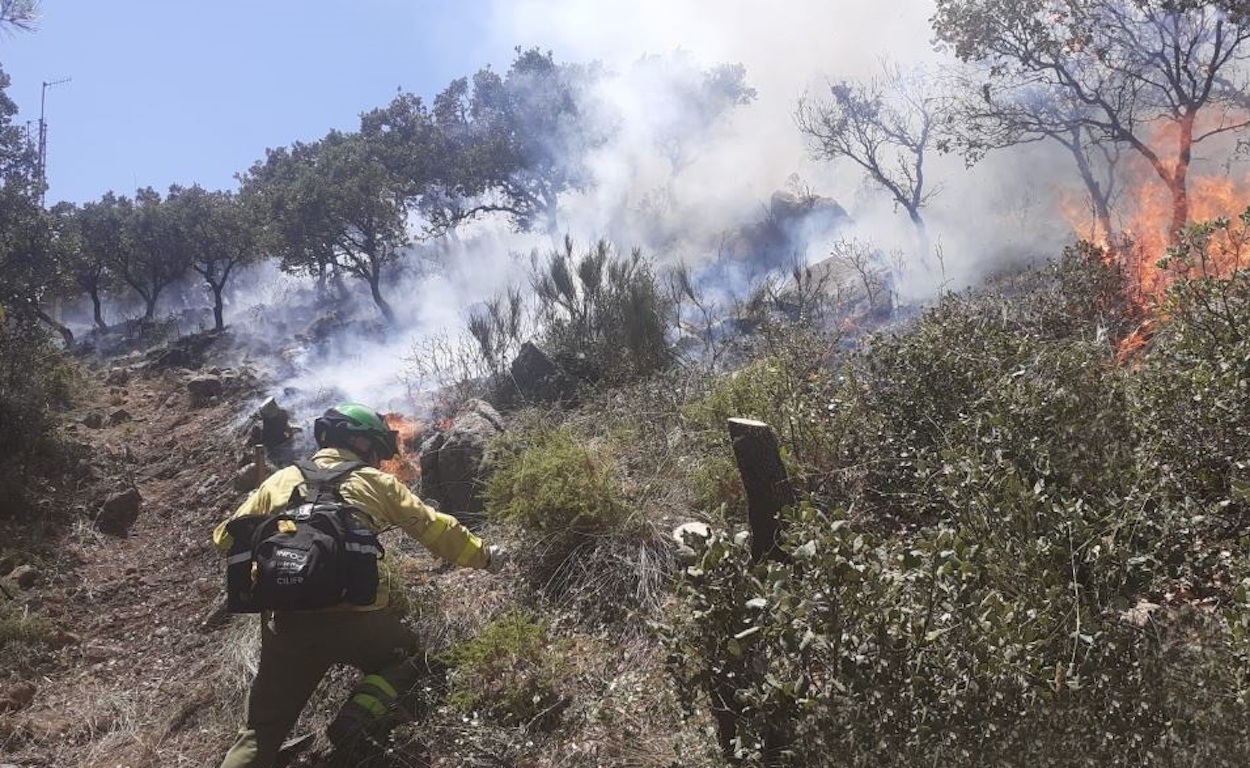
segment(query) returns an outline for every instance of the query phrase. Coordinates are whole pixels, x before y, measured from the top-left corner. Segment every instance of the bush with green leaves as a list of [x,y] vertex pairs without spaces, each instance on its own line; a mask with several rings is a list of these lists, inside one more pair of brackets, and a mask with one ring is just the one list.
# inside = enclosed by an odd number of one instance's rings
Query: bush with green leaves
[[546,626],[521,611],[511,611],[491,621],[476,636],[454,646],[444,654],[444,661],[450,666],[448,705],[466,714],[481,713],[505,725],[521,725],[541,729],[552,728],[566,702],[559,692],[557,663],[560,655],[548,634]]
[[[1234,764],[1250,755],[1236,728],[1247,712],[1237,693],[1243,676],[1234,654],[1219,640],[1225,631],[1219,616],[1196,611],[1163,617],[1133,602],[1142,577],[1148,577],[1152,528],[1133,510],[1094,509],[1076,503],[1054,507],[1057,532],[1030,531],[1023,519],[985,521],[984,527],[937,525],[903,537],[864,530],[840,512],[825,515],[807,506],[787,521],[793,566],[774,563],[751,565],[746,541],[717,537],[706,544],[678,587],[686,610],[666,631],[677,688],[698,698],[730,679],[737,713],[736,752],[747,764],[881,766],[941,763],[1032,766]],[[765,754],[770,733],[775,751]]]
[[55,413],[69,405],[75,380],[74,366],[40,326],[11,315],[6,323],[0,311],[0,432],[4,437],[0,442],[0,518],[22,511],[25,485],[32,477],[47,477],[64,462],[66,451],[57,438]]
[[1162,318],[1134,377],[1136,405],[1144,416],[1140,423],[1143,458],[1170,496],[1204,503],[1241,526],[1250,507],[1250,276],[1246,243],[1250,233],[1250,210],[1237,221],[1219,220],[1190,227],[1162,265],[1177,278],[1160,306]]
[[499,451],[486,486],[487,511],[494,519],[517,523],[528,529],[553,536],[602,534],[617,528],[629,514],[617,488],[613,462],[607,449],[593,450],[565,428],[541,429],[517,437],[517,444]]
[[812,414],[804,453],[824,456],[823,475],[809,461],[795,478],[809,502],[786,514],[788,563],[753,564],[743,538],[715,535],[677,583],[682,610],[662,629],[678,689],[698,696],[692,707],[720,697],[735,728],[732,747],[746,764],[879,766],[945,763],[1031,766],[1241,764],[1250,756],[1240,725],[1250,713],[1246,662],[1250,657],[1250,568],[1238,495],[1248,418],[1239,335],[1247,290],[1240,276],[1180,280],[1153,343],[1127,363],[1119,350],[1139,316],[1118,276],[1094,248],[1074,249],[1051,268],[998,284],[994,292],[949,296],[907,328],[876,339],[837,372],[799,394],[806,402],[761,398],[778,387],[753,385],[750,371],[707,400],[760,407],[761,418],[780,419],[783,448],[799,444],[784,426],[786,411]]
[[970,467],[992,467],[1003,492],[1011,493],[1010,486],[1062,488],[1104,487],[1108,494],[1119,493],[1133,481],[1131,428],[1124,371],[1117,365],[1113,339],[1102,331],[1098,297],[1066,292],[1078,284],[1100,293],[1107,289],[1099,280],[1079,278],[1082,273],[1100,274],[1106,268],[1096,261],[1068,260],[1046,273],[1022,276],[1023,287],[1004,286],[992,293],[948,296],[904,332],[878,337],[852,358],[828,399],[830,463],[835,467],[821,490],[825,497],[853,501],[867,515],[917,523],[957,517],[970,501],[958,489]]

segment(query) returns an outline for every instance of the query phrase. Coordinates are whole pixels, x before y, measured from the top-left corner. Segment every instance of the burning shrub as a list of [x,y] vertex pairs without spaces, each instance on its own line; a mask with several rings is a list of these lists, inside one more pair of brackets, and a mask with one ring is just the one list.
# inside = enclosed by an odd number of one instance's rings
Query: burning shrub
[[1159,327],[1135,377],[1140,429],[1147,461],[1174,496],[1233,512],[1241,520],[1250,509],[1250,347],[1250,274],[1244,265],[1230,272],[1210,269],[1216,261],[1215,248],[1224,243],[1222,263],[1229,260],[1227,243],[1242,244],[1250,231],[1250,211],[1236,225],[1224,220],[1190,227],[1164,264],[1177,275],[1163,303]]

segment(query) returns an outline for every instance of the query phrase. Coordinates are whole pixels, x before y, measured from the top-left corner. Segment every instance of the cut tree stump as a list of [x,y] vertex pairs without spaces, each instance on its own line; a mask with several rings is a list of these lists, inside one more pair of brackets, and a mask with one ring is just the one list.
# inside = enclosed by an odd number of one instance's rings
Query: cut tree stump
[[751,551],[753,562],[760,562],[769,559],[782,561],[786,559],[779,546],[782,529],[780,509],[797,505],[797,499],[781,458],[778,440],[772,428],[764,422],[741,418],[729,418],[728,424],[734,455],[747,497],[749,523],[751,530]]
[[[785,563],[790,560],[779,546],[783,527],[780,513],[783,508],[797,506],[797,497],[781,459],[778,439],[769,424],[751,419],[732,418],[727,421],[734,454],[747,498],[749,523],[751,531],[751,556],[754,563],[769,561]],[[743,666],[736,673],[714,676],[710,686],[711,710],[717,723],[718,741],[724,755],[730,762],[737,763],[734,747],[742,711],[737,695],[739,687],[744,681],[736,675],[762,675],[767,673],[766,660],[747,658],[739,661]],[[766,768],[780,767],[785,749],[790,742],[791,725],[766,714],[763,726],[762,765]]]

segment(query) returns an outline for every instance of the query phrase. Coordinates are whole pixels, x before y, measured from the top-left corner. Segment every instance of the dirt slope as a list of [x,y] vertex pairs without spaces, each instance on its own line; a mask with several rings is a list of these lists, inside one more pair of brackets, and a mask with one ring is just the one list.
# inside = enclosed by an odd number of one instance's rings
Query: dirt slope
[[[67,420],[67,435],[83,447],[86,458],[61,487],[45,489],[62,508],[42,541],[22,540],[30,529],[12,531],[16,549],[36,552],[26,588],[8,584],[15,600],[53,621],[52,655],[14,666],[2,683],[20,694],[0,717],[0,754],[21,766],[203,765],[204,756],[164,760],[161,754],[196,751],[183,747],[200,711],[213,695],[205,675],[219,665],[219,637],[200,630],[202,618],[218,592],[221,569],[207,538],[210,527],[238,501],[230,482],[240,454],[236,425],[255,389],[249,380],[225,370],[223,396],[195,406],[186,386],[190,371],[139,372],[115,369],[97,372]],[[103,532],[92,520],[106,498],[133,486],[142,497],[139,514],[127,531]]]
[[[244,499],[233,478],[251,456],[250,428],[265,389],[246,369],[156,367],[136,356],[97,368],[65,422],[65,436],[82,449],[78,467],[46,489],[23,521],[0,521],[0,618],[23,614],[37,619],[40,630],[16,658],[0,659],[0,768],[145,768],[217,765],[242,720],[242,704],[257,645],[256,617],[236,616],[207,627],[203,623],[219,596],[224,568],[210,541],[211,529]],[[539,734],[513,724],[489,722],[441,707],[420,717],[398,742],[394,765],[455,766],[489,755],[509,755],[504,763],[530,766],[669,765],[680,741],[693,743],[686,755],[707,751],[703,732],[672,729],[679,719],[665,690],[659,655],[635,628],[624,644],[598,628],[555,613],[552,618],[565,709],[560,730]],[[446,567],[400,531],[383,537],[404,577],[415,626],[432,654],[459,638],[474,637],[486,623],[514,608],[528,589],[511,571],[500,574]],[[319,733],[355,679],[346,669],[331,673],[306,710],[296,733]],[[97,514],[106,500],[132,487],[143,497],[137,516],[124,532],[102,529]],[[215,376],[223,392],[207,400],[191,395],[193,379]],[[328,747],[320,737],[291,765],[318,766]],[[487,529],[487,540],[503,532]]]

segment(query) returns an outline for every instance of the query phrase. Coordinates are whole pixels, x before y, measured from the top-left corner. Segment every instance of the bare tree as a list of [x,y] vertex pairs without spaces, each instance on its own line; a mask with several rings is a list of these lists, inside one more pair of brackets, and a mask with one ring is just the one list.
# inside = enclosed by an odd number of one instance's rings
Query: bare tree
[[930,240],[922,213],[926,204],[940,192],[940,187],[928,184],[925,175],[926,154],[936,147],[938,131],[947,108],[947,99],[934,91],[932,80],[920,73],[908,73],[886,61],[882,66],[882,75],[864,83],[842,81],[831,84],[828,100],[806,96],[801,99],[795,117],[799,129],[809,140],[813,157],[826,160],[848,159],[861,168],[871,183],[885,190],[895,204],[906,212],[916,231],[918,257],[926,259],[930,250]]
[[32,31],[36,28],[39,16],[39,0],[0,0],[0,29],[23,31]]
[[958,149],[971,165],[991,151],[1047,140],[1060,144],[1072,157],[1085,189],[1092,219],[1091,238],[1112,236],[1112,209],[1119,190],[1117,173],[1123,154],[1121,145],[1103,140],[1088,122],[1090,108],[1061,89],[1036,87],[1025,90],[1001,89],[991,83],[979,82],[980,71],[965,71],[951,76],[955,91],[964,95],[952,104],[951,115],[941,148]]
[[[1174,238],[1189,221],[1189,173],[1197,144],[1250,126],[1244,107],[1248,80],[1244,65],[1250,55],[1250,22],[1244,0],[1211,2],[1157,0],[938,0],[932,23],[939,43],[950,45],[961,60],[982,66],[986,101],[1009,113],[1032,100],[1042,96],[1058,104],[1059,113],[1079,127],[1078,138],[1082,144],[1108,142],[1131,149],[1146,161],[1169,192],[1172,210],[1168,233]],[[1043,121],[1047,131],[1059,124]]]

